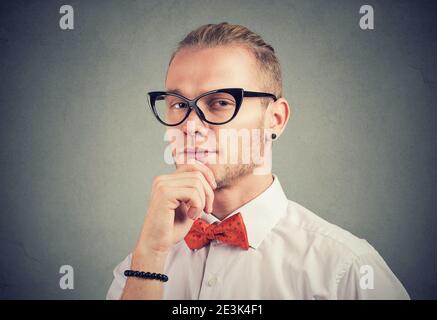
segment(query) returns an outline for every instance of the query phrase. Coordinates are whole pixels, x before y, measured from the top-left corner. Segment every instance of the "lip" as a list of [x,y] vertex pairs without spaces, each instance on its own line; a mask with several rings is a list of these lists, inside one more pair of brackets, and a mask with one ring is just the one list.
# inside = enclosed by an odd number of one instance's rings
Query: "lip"
[[186,148],[184,151],[179,153],[180,154],[186,155],[188,159],[190,159],[194,158],[197,160],[202,160],[206,161],[206,160],[210,155],[215,154],[218,152],[216,150],[212,150],[196,148]]
[[184,152],[184,154],[186,154],[188,158],[194,158],[198,160],[207,158],[210,154],[212,154],[216,153],[216,152],[205,150],[199,150],[195,152]]
[[183,152],[184,153],[214,153],[217,151],[215,150],[204,149],[198,148],[185,148]]

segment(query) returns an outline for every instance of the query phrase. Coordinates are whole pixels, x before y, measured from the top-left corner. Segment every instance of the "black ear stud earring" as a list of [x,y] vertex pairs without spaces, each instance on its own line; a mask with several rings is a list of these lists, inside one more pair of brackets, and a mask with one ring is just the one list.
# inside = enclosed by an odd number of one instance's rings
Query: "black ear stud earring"
[[272,140],[275,140],[277,137],[278,136],[274,133],[273,132],[271,136]]

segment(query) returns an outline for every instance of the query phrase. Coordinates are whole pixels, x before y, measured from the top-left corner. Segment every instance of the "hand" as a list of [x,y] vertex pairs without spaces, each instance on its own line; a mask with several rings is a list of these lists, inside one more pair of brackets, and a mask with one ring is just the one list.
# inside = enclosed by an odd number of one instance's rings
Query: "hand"
[[153,181],[149,205],[136,249],[136,251],[143,252],[150,252],[167,253],[172,245],[183,239],[190,229],[194,221],[200,216],[202,212],[211,213],[213,208],[214,194],[213,190],[217,187],[213,172],[203,163],[197,161],[193,164],[188,164],[180,165],[174,173],[166,175],[157,176]]

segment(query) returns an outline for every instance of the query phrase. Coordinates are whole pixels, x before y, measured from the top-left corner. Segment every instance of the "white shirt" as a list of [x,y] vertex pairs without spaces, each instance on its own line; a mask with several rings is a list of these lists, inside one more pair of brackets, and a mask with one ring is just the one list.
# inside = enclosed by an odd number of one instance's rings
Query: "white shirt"
[[[278,177],[274,174],[274,181],[264,192],[229,215],[241,212],[247,232],[250,248],[246,250],[212,240],[209,245],[197,250],[190,250],[183,239],[171,248],[163,270],[170,280],[163,282],[164,290],[163,299],[181,299],[185,300],[208,299],[382,299],[409,299],[409,295],[379,254],[366,240],[360,239],[337,226],[327,222],[299,204],[287,199],[280,184]],[[114,269],[114,279],[107,294],[107,299],[120,299],[126,280],[124,270],[130,269],[131,253]],[[202,213],[201,219],[211,223],[219,220],[211,214]]]

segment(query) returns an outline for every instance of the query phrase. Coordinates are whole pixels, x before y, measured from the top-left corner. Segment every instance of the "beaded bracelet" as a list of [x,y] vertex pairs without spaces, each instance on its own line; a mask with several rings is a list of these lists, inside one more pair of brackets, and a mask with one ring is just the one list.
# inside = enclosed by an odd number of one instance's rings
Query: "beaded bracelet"
[[156,273],[145,272],[141,271],[129,270],[125,270],[123,274],[127,277],[137,277],[145,279],[155,279],[164,282],[168,281],[168,276],[164,274]]

